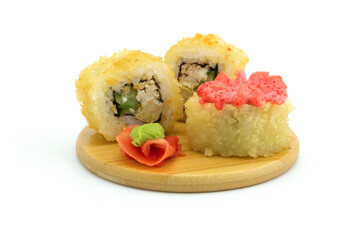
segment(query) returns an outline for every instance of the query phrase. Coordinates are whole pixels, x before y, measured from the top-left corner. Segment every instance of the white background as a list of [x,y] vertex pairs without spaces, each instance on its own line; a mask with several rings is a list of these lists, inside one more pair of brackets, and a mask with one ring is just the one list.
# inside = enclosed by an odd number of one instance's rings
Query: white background
[[[360,177],[359,136],[360,38],[359,33],[360,13],[355,1],[280,1],[270,2],[250,1],[246,3],[238,1],[151,1],[142,2],[76,1],[0,1],[0,82],[1,125],[0,204],[0,239],[241,239],[360,239],[360,202],[359,191]],[[76,100],[74,83],[80,71],[103,55],[109,55],[124,48],[142,50],[162,57],[168,48],[183,37],[193,36],[196,32],[218,34],[226,41],[244,50],[250,58],[246,74],[260,70],[282,75],[288,87],[289,98],[298,109],[290,115],[290,126],[298,135],[301,146],[298,161],[287,173],[269,182],[242,189],[212,193],[192,194],[161,193],[129,188],[106,181],[88,172],[77,159],[75,145],[77,135],[86,124]]]

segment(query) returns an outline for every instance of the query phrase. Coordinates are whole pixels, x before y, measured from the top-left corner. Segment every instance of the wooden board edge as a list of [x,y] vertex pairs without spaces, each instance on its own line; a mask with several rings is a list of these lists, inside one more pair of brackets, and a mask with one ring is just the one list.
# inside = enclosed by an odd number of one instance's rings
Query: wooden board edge
[[[116,183],[141,189],[157,191],[172,192],[204,192],[219,191],[240,188],[255,185],[272,179],[282,174],[292,167],[297,160],[299,149],[299,142],[295,134],[292,143],[292,149],[290,149],[288,154],[291,153],[291,159],[283,164],[285,162],[282,162],[283,166],[273,171],[269,170],[270,174],[264,174],[249,178],[221,181],[214,181],[214,179],[207,183],[200,183],[190,176],[187,176],[189,181],[176,181],[176,178],[169,182],[169,178],[175,178],[179,177],[175,175],[170,177],[168,176],[161,177],[155,182],[143,181],[137,177],[133,177],[127,173],[127,177],[118,177],[119,173],[114,174],[112,170],[107,168],[106,164],[100,164],[94,159],[89,158],[89,156],[79,144],[80,133],[76,143],[76,149],[79,160],[89,171],[100,177]],[[148,179],[150,175],[157,174],[144,172],[145,178]],[[281,161],[279,160],[275,162]]]

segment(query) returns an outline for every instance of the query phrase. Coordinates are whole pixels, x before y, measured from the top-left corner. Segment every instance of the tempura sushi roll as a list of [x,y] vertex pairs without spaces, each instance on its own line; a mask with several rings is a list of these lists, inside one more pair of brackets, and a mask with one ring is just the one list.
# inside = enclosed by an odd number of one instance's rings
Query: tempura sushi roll
[[126,49],[107,57],[102,57],[96,62],[86,68],[80,73],[79,78],[76,82],[76,87],[77,97],[82,106],[82,112],[87,120],[90,127],[96,130],[100,133],[109,141],[114,140],[119,135],[123,128],[132,125],[157,122],[161,124],[167,132],[171,130],[177,119],[181,118],[182,114],[182,98],[180,92],[179,85],[170,66],[164,62],[158,57],[138,51],[131,51]]
[[217,35],[211,34],[206,35],[196,34],[195,37],[183,39],[169,49],[165,56],[165,61],[172,66],[175,76],[179,82],[182,95],[185,101],[194,94],[193,93],[201,83],[214,80],[218,74],[222,71],[226,72],[231,78],[235,78],[235,71],[244,69],[248,61],[247,55],[240,49],[232,45],[227,43]]
[[263,72],[253,73],[247,82],[244,72],[240,72],[235,80],[231,80],[225,73],[220,73],[216,80],[212,82],[202,84],[194,95],[185,103],[187,116],[186,127],[192,149],[195,151],[203,152],[206,156],[219,155],[226,157],[233,156],[248,156],[253,157],[266,156],[270,156],[289,147],[292,139],[292,132],[288,125],[288,114],[295,109],[287,99],[286,86],[280,76],[269,76],[269,73]]

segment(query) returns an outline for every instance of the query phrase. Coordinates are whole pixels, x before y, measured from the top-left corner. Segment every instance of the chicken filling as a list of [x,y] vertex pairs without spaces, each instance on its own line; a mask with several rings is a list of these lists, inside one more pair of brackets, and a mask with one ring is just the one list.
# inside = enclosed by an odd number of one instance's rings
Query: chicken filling
[[119,91],[113,91],[113,109],[115,117],[119,117],[121,121],[127,124],[137,124],[157,122],[161,121],[161,114],[163,110],[163,100],[161,96],[160,89],[159,85],[153,77],[152,78],[140,80],[139,78],[132,83],[127,83],[122,86]]
[[178,80],[180,85],[181,91],[185,101],[194,94],[192,93],[197,90],[198,86],[205,82],[209,81],[213,81],[216,77],[218,73],[218,65],[215,65],[215,67],[212,67],[208,64],[191,63],[187,63],[183,62],[179,68]]

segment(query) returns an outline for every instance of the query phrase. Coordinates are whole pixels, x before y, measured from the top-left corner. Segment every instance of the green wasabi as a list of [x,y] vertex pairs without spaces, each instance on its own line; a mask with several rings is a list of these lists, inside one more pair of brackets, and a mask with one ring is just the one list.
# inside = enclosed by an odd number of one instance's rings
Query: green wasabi
[[131,139],[133,140],[132,143],[134,146],[138,147],[142,145],[147,141],[157,139],[163,139],[165,136],[165,132],[162,126],[158,123],[148,123],[150,124],[146,124],[139,126],[138,126],[133,129],[130,134]]

